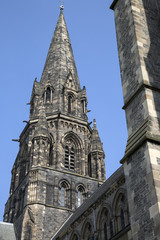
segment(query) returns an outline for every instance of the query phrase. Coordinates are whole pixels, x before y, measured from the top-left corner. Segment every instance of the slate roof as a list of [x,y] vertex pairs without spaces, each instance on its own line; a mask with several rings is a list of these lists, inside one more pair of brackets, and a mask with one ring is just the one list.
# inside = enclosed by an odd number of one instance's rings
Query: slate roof
[[14,225],[10,223],[8,223],[0,222],[0,240],[16,240],[14,228]]

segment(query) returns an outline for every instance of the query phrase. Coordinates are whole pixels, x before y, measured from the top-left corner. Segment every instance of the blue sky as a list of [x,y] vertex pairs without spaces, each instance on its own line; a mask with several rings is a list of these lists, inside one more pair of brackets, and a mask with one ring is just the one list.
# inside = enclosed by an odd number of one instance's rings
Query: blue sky
[[[1,160],[0,177],[0,222],[3,218],[4,206],[8,198],[11,176],[11,170],[19,148],[18,143],[10,141],[18,138],[25,125],[22,120],[28,120],[29,116],[29,106],[25,105],[30,101],[31,92],[35,76],[40,80],[41,75],[52,36],[58,19],[60,2],[55,0],[1,0],[0,7],[0,20],[1,24],[0,33],[0,62],[1,92],[0,97],[1,107],[0,130],[1,134],[0,143],[1,148],[0,155]],[[113,0],[87,0],[64,0],[64,13],[71,41],[81,86],[85,85],[87,90],[88,102],[88,109],[92,110],[88,115],[90,122],[96,117],[99,133],[103,144],[106,157],[106,173],[108,178],[120,165],[119,162],[124,154],[127,138],[127,131],[124,111],[122,109],[123,101],[120,74],[113,12],[109,8]]]

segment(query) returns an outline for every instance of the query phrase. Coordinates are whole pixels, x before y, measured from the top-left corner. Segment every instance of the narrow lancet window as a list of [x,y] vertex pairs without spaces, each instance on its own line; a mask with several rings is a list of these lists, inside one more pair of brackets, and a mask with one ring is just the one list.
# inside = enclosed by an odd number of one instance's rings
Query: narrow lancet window
[[46,102],[50,102],[51,100],[51,91],[50,87],[47,87],[46,94]]
[[78,208],[82,203],[82,190],[80,188],[78,191]]
[[79,186],[78,189],[78,207],[82,205],[81,204],[83,203],[83,195],[85,191],[83,187],[81,186]]

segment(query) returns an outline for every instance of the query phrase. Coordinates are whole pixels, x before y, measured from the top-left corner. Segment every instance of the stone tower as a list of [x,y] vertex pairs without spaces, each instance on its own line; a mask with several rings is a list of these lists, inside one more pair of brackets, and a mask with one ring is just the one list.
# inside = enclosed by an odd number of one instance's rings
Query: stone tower
[[85,86],[81,90],[71,45],[63,13],[63,8],[62,6],[56,28],[50,46],[40,82],[35,79],[30,102],[30,118],[20,136],[19,140],[20,148],[12,170],[12,176],[9,199],[6,204],[4,216],[4,221],[14,223],[17,235],[17,239],[30,240],[41,240],[49,239],[54,233],[75,210],[78,207],[92,194],[105,179],[105,168],[104,159],[105,157],[102,144],[97,129],[95,119],[93,129],[89,125],[87,115],[87,98]]
[[124,108],[126,115],[128,134],[128,138],[127,145],[124,157],[121,162],[123,162],[128,192],[128,197],[132,236],[128,239],[151,240],[156,240],[160,239],[160,163],[160,0],[115,0],[110,7],[114,10],[118,45],[121,73],[124,101]]

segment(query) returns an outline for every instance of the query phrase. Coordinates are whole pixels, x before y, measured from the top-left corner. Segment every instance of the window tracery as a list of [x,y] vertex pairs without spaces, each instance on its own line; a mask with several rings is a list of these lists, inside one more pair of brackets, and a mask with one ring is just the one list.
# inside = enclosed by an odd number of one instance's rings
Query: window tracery
[[63,166],[66,169],[72,171],[74,171],[80,174],[83,169],[81,163],[82,165],[81,161],[82,157],[83,145],[82,141],[78,135],[71,131],[69,132],[67,132],[62,138],[62,140],[61,140],[64,151]]

